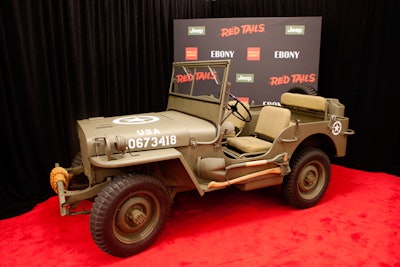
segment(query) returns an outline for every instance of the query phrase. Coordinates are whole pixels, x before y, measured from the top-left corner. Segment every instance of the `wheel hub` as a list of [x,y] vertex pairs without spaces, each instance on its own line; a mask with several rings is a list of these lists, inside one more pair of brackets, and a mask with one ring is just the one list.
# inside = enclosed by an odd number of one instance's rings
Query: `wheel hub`
[[151,210],[151,204],[143,197],[138,196],[131,198],[124,202],[121,206],[116,218],[116,224],[121,231],[127,233],[133,233],[139,230],[146,225],[149,219],[149,213]]
[[130,213],[129,219],[137,226],[139,227],[145,224],[147,220],[147,217],[145,213],[138,209],[133,209]]
[[318,182],[319,173],[318,169],[314,166],[312,165],[308,165],[310,166],[307,166],[303,173],[303,178],[300,184],[299,184],[301,192],[306,193],[313,191]]
[[306,186],[312,186],[315,182],[316,181],[316,177],[313,172],[308,172],[306,175],[304,182],[305,182]]

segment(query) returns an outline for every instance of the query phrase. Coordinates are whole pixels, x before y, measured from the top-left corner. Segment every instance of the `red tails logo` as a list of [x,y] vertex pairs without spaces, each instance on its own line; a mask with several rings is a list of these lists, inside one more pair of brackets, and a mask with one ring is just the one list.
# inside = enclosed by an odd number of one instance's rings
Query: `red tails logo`
[[260,47],[248,47],[247,50],[247,60],[250,61],[260,61]]
[[212,73],[210,72],[196,72],[195,75],[191,74],[191,73],[187,75],[185,74],[180,74],[176,75],[176,79],[177,83],[182,83],[189,82],[193,81],[194,75],[196,81],[201,80],[214,80],[217,74],[217,72]]
[[290,83],[290,82],[294,84],[298,83],[302,83],[306,82],[311,83],[316,81],[316,74],[312,73],[310,74],[293,74],[289,76],[288,75],[284,75],[277,77],[270,77],[270,79],[269,83],[271,86],[284,85]]
[[196,47],[186,47],[185,50],[185,60],[197,60],[198,58],[198,48]]
[[261,33],[265,32],[265,24],[247,24],[239,26],[234,26],[230,28],[221,28],[220,31],[220,36],[222,37],[226,37],[235,36],[240,34],[244,35],[246,34]]

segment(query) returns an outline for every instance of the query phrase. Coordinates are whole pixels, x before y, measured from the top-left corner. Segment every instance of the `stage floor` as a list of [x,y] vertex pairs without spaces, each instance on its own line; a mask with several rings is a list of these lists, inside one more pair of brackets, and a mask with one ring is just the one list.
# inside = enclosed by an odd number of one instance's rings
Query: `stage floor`
[[224,190],[209,193],[201,197],[194,191],[177,194],[173,204],[169,220],[159,239],[149,248],[141,253],[125,259],[110,256],[99,249],[92,240],[89,228],[89,214],[61,217],[59,212],[57,196],[52,197],[25,214],[0,221],[0,266],[175,266],[345,266],[400,266],[400,178],[389,174],[366,172],[333,165],[331,182],[327,192],[322,201],[315,207],[304,210],[295,210],[285,204],[282,199],[279,187],[242,192],[232,187]]

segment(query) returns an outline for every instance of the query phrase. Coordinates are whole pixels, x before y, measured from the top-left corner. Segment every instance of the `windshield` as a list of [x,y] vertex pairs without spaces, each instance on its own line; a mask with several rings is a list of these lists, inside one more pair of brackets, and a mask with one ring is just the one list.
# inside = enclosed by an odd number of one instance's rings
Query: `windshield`
[[172,110],[195,116],[211,122],[216,125],[220,125],[224,113],[230,87],[227,79],[229,71],[230,60],[211,60],[209,61],[200,61],[178,62],[174,62],[172,71],[168,101],[167,110]]
[[222,84],[221,79],[224,75],[225,67],[218,66],[214,66],[210,65],[200,66],[192,66],[188,65],[176,66],[173,70],[173,81],[171,85],[171,93],[174,93],[191,97],[206,97],[210,99],[221,100],[220,97],[221,88]]

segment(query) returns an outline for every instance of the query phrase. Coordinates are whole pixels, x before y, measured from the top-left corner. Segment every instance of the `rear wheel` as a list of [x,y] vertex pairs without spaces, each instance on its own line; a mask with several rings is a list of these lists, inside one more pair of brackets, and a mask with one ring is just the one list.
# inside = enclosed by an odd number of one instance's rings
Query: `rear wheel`
[[165,225],[169,214],[170,208],[168,192],[162,182],[154,177],[146,175],[138,175],[128,174],[117,178],[101,191],[96,199],[91,212],[90,223],[90,228],[93,240],[101,249],[109,254],[120,257],[127,257],[135,254],[143,250],[149,246],[157,239]]
[[302,209],[311,207],[317,204],[321,199],[325,193],[330,180],[331,171],[329,159],[325,152],[317,148],[307,148],[300,151],[294,155],[290,163],[291,169],[291,173],[286,176],[282,185],[284,199],[293,207]]

